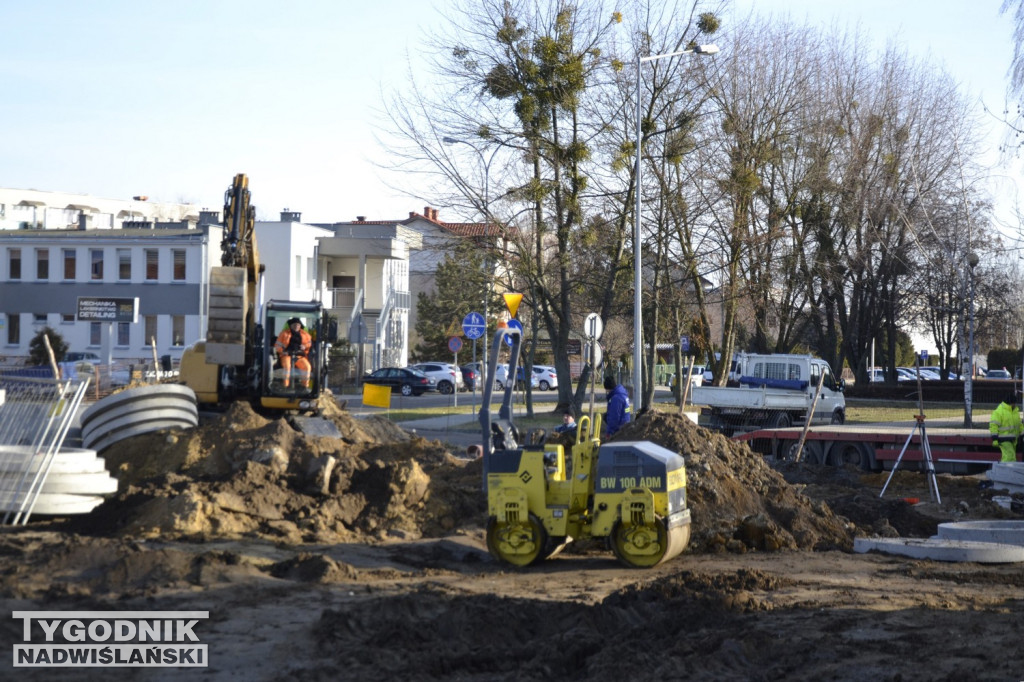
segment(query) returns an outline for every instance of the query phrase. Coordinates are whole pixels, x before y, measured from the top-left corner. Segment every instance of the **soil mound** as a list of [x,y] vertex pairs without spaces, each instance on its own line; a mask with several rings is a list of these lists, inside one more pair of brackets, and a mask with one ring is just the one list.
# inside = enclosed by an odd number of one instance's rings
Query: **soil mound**
[[306,436],[284,418],[268,418],[257,414],[247,402],[237,402],[226,413],[204,420],[194,429],[152,433],[120,442],[102,452],[108,467],[120,481],[119,493],[87,516],[69,522],[75,532],[143,538],[189,538],[193,539],[259,537],[292,543],[367,542],[392,536],[410,538],[439,536],[464,523],[479,523],[486,504],[480,494],[480,466],[452,456],[445,445],[413,436],[383,418],[357,419],[339,408],[324,415],[336,425],[342,437]]
[[737,442],[698,426],[684,416],[649,411],[621,429],[612,440],[648,440],[683,455],[686,463],[688,500],[692,518],[691,538],[689,552],[699,552],[798,549],[852,549],[853,528],[845,518],[835,515],[827,505],[804,496],[744,443]]
[[[481,491],[481,463],[451,454],[459,450],[417,437],[381,418],[356,419],[340,408],[324,415],[337,426],[341,438],[303,435],[287,418],[269,418],[256,413],[248,403],[238,402],[222,415],[204,420],[194,429],[153,433],[119,442],[102,453],[121,485],[118,495],[87,516],[70,523],[76,532],[134,538],[195,539],[255,537],[294,544],[380,541],[391,538],[439,537],[460,528],[478,528],[483,524],[487,503]],[[693,520],[689,552],[851,548],[853,526],[823,503],[808,499],[744,445],[698,427],[682,416],[653,412],[626,426],[616,440],[650,440],[685,456],[687,466],[689,503]]]

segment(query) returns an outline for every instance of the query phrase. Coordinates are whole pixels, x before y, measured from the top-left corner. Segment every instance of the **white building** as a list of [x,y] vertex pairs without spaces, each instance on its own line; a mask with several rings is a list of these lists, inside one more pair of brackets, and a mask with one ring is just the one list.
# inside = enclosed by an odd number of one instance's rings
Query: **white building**
[[[325,225],[347,235],[357,235],[365,239],[383,238],[403,243],[406,251],[404,268],[407,285],[404,298],[399,297],[407,312],[404,324],[406,329],[406,348],[415,345],[419,338],[416,332],[417,317],[414,295],[435,291],[435,274],[438,266],[447,254],[451,253],[456,244],[466,239],[480,239],[482,248],[488,241],[494,244],[496,231],[488,235],[487,223],[444,222],[440,220],[438,210],[427,205],[422,213],[410,212],[407,218],[392,220],[369,220],[359,215],[355,221]],[[431,321],[447,330],[454,323],[461,324],[461,320],[454,316],[450,319]],[[382,288],[386,291],[391,291],[390,285],[384,282]],[[388,310],[386,304],[381,307],[382,313]],[[407,361],[407,355],[401,359],[404,365]],[[382,362],[387,365],[398,363]]]
[[[205,337],[209,270],[220,263],[222,230],[218,212],[196,211],[194,206],[153,204],[141,201],[100,200],[81,195],[0,189],[0,355],[7,363],[19,363],[28,357],[30,340],[46,325],[60,333],[72,350],[92,350],[108,361],[151,362],[154,355],[178,358],[186,345]],[[409,234],[393,226],[368,233],[303,224],[299,213],[285,210],[277,222],[256,222],[255,231],[259,260],[264,266],[263,299],[319,301],[340,321],[340,329],[358,348],[364,369],[408,363],[409,300]],[[78,297],[139,298],[138,322],[101,323],[76,320]]]
[[129,226],[133,223],[172,224],[195,223],[199,220],[200,212],[197,206],[190,204],[149,202],[147,197],[142,196],[126,199],[111,199],[68,193],[0,188],[0,230],[46,229],[51,230],[79,229],[92,230],[116,229]]

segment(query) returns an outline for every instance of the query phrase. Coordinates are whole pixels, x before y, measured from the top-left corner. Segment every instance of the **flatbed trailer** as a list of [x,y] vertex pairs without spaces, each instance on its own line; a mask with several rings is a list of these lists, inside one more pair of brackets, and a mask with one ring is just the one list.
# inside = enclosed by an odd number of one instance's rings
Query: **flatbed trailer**
[[[921,429],[913,421],[896,423],[812,426],[808,428],[800,461],[827,466],[853,465],[868,471],[892,470],[902,451],[906,448],[899,465],[901,470],[925,470],[925,460],[921,445]],[[992,463],[1000,461],[1000,452],[992,446],[992,437],[987,427],[967,429],[953,426],[948,422],[931,425],[924,425],[936,473],[973,474],[988,470]],[[735,440],[747,442],[753,450],[770,458],[794,459],[803,431],[803,427],[752,430],[735,436]]]

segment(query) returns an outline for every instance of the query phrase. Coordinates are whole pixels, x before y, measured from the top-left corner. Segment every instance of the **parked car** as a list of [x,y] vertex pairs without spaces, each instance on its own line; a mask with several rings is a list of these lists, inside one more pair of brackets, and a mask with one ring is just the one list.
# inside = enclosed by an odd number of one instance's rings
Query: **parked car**
[[904,367],[897,367],[897,380],[901,382],[912,381],[916,381],[917,377],[915,373],[912,369]]
[[[916,381],[917,377],[917,369],[914,367],[900,367],[896,369],[902,374],[908,374],[911,380]],[[920,375],[922,380],[926,381],[938,379],[938,376],[925,368],[920,368]]]
[[419,370],[436,381],[437,389],[442,394],[451,394],[456,390],[463,390],[464,384],[461,369],[449,363],[435,362],[426,362],[412,365],[412,368]]
[[[494,380],[496,390],[504,390],[507,380],[508,364],[501,364],[496,368]],[[524,388],[525,374],[524,367],[521,365],[517,367],[517,383],[516,388],[520,389]],[[539,388],[539,380],[535,373],[531,377],[531,388]]]
[[558,380],[555,367],[539,365],[533,365],[533,371],[538,380],[538,388],[542,391],[557,389],[558,385]]
[[987,379],[1012,379],[1011,375],[1009,371],[1005,369],[989,369],[984,377]]
[[81,352],[74,351],[66,353],[63,362],[78,362],[83,361],[95,364],[101,363],[102,361],[99,355],[94,352]]
[[467,364],[460,368],[465,388],[469,391],[475,391],[479,374],[478,370]]
[[363,384],[383,385],[391,387],[392,392],[399,392],[405,396],[419,396],[426,392],[437,390],[436,381],[422,372],[412,368],[385,367],[377,370],[363,377]]
[[[689,381],[691,388],[702,386],[705,381],[705,374],[706,368],[702,365],[694,365],[690,371]],[[678,374],[673,374],[669,383],[670,389],[673,395],[677,395],[677,380]]]

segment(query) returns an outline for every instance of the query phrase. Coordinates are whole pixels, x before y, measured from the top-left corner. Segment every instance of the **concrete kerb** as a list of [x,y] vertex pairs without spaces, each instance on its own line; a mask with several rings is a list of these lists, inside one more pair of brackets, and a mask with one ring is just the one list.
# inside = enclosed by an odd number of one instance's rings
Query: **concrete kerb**
[[467,413],[459,413],[409,421],[397,422],[399,426],[408,431],[443,431],[454,426],[460,426],[477,422],[479,418],[477,414]]

